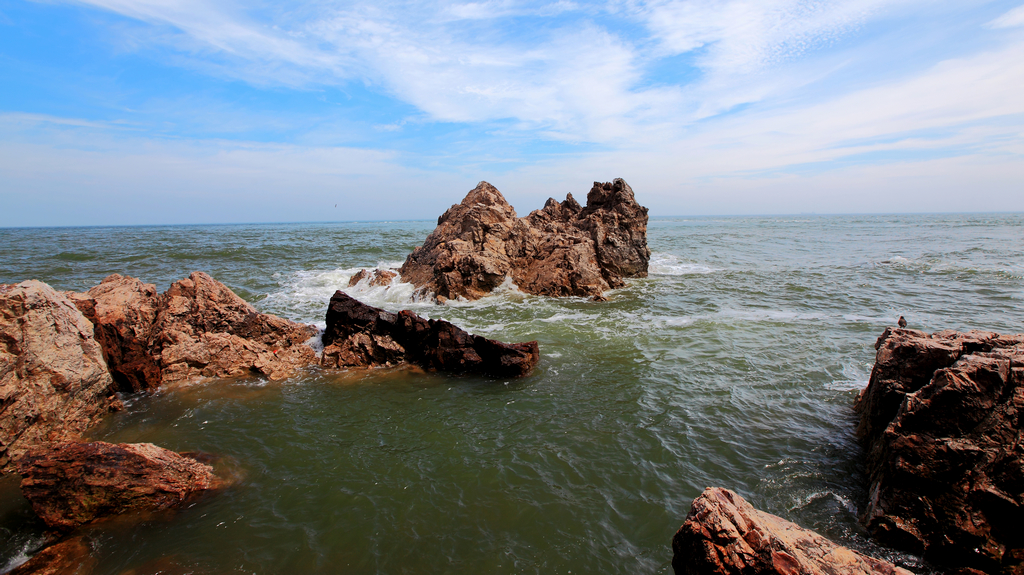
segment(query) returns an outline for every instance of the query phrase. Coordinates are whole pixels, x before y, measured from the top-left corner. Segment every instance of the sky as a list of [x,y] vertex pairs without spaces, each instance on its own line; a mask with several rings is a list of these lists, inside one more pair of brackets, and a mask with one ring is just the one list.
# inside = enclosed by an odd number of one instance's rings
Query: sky
[[0,0],[0,227],[434,219],[483,179],[499,188],[521,216],[569,192],[582,202],[593,183],[623,177],[652,216],[690,215],[1024,211],[1024,4],[1019,0],[795,0],[423,1],[45,0]]

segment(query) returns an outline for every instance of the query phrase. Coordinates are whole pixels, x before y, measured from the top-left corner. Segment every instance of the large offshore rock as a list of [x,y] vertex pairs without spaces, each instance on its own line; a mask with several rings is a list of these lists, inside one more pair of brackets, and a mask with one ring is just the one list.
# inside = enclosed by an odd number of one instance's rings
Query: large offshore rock
[[0,285],[0,475],[13,471],[13,462],[29,449],[42,447],[77,437],[106,413],[121,405],[114,395],[114,387],[99,345],[94,338],[92,325],[67,297],[41,282],[32,280],[15,285]]
[[507,344],[470,334],[446,321],[424,319],[409,311],[392,313],[362,303],[338,290],[331,299],[326,317],[327,326],[323,335],[324,350],[322,356],[322,365],[330,367],[365,367],[395,365],[407,361],[427,369],[460,373],[483,373],[499,377],[517,377],[529,374],[539,361],[539,352],[537,342]]
[[485,296],[509,278],[525,293],[554,296],[599,296],[605,290],[624,286],[624,277],[646,277],[650,255],[646,240],[647,209],[638,204],[630,187],[620,178],[611,183],[596,183],[589,193],[587,207],[581,207],[570,194],[561,204],[550,198],[543,208],[521,219],[496,188],[483,181],[459,204],[454,205],[439,218],[438,225],[421,246],[410,254],[400,271],[403,280],[415,284],[421,294],[432,294],[440,300],[461,297],[472,300]]
[[164,510],[182,503],[194,496],[221,485],[211,467],[192,458],[146,443],[141,444],[79,443],[70,442],[48,449],[34,450],[24,455],[18,462],[18,472],[22,475],[21,490],[38,515],[51,528],[65,529],[132,512]]
[[985,331],[925,333],[921,331],[889,328],[878,338],[876,363],[868,386],[862,391],[855,406],[861,417],[859,432],[867,447],[867,470],[871,481],[869,501],[863,519],[870,532],[883,543],[921,553],[928,559],[945,567],[977,569],[986,573],[1024,573],[1024,444],[1021,437],[1024,420],[1024,335],[1005,336]]
[[224,285],[203,272],[194,272],[187,278],[176,282],[163,294],[158,294],[154,286],[135,279],[114,274],[86,293],[72,295],[77,305],[95,325],[96,337],[101,343],[112,374],[123,392],[157,388],[163,384],[203,377],[228,377],[256,374],[275,379],[286,378],[297,369],[315,362],[315,352],[304,343],[316,334],[316,328],[258,312]]
[[860,575],[875,574],[910,575],[910,572],[883,561],[866,556],[836,544],[816,533],[773,515],[758,510],[733,492],[722,488],[708,488],[695,499],[684,523],[673,538],[673,567],[676,575]]

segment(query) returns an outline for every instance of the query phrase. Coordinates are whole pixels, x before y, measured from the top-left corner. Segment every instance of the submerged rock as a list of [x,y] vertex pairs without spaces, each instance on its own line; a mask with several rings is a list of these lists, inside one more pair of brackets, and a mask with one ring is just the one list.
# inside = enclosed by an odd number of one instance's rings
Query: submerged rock
[[485,296],[510,278],[520,290],[533,295],[597,297],[606,290],[624,286],[624,277],[646,277],[650,255],[646,240],[647,209],[638,204],[630,187],[620,178],[611,183],[595,183],[583,208],[570,194],[562,203],[550,198],[543,208],[520,219],[498,190],[486,182],[481,182],[460,204],[454,205],[438,219],[438,225],[421,246],[410,254],[400,271],[403,280],[415,284],[420,294],[433,294],[440,301],[461,297],[472,300]]
[[862,518],[871,533],[883,543],[915,552],[942,566],[980,570],[986,573],[1024,573],[1024,440],[1024,335],[1005,336],[985,331],[925,333],[915,330],[889,328],[876,342],[876,362],[868,385],[859,396],[855,407],[861,418],[858,431],[867,448],[867,470],[871,481],[869,502]]
[[72,295],[77,305],[95,325],[96,338],[102,345],[111,372],[121,391],[137,391],[156,388],[163,384],[203,377],[228,377],[257,374],[273,379],[287,378],[297,369],[316,362],[315,352],[305,343],[316,334],[316,328],[258,312],[224,285],[203,272],[194,272],[187,278],[174,283],[164,294],[158,294],[154,286],[135,279],[114,274],[86,293]]
[[84,538],[79,536],[66,539],[45,547],[25,563],[8,572],[7,575],[87,575],[93,572],[97,562]]
[[413,363],[427,369],[459,373],[483,373],[498,377],[517,377],[529,374],[539,361],[539,352],[537,342],[507,344],[470,334],[446,321],[424,319],[409,311],[392,313],[362,303],[338,290],[331,299],[326,317],[327,326],[323,335],[324,350],[322,356],[322,365],[330,367],[363,367],[395,365],[404,362]]
[[109,411],[119,407],[120,403],[114,396],[114,386],[90,323],[67,297],[41,282],[32,280],[15,285],[0,285],[0,475],[13,471],[13,462],[28,450],[76,438]]
[[911,575],[909,571],[838,545],[816,533],[773,515],[758,510],[733,492],[722,488],[707,488],[693,503],[685,522],[673,538],[673,567],[676,575],[845,575],[876,574]]
[[18,471],[22,476],[21,489],[37,514],[51,528],[66,529],[131,512],[159,511],[181,504],[191,497],[220,486],[212,467],[185,456],[151,444],[116,444],[95,442],[91,443],[66,443],[49,450],[30,451],[18,461]]

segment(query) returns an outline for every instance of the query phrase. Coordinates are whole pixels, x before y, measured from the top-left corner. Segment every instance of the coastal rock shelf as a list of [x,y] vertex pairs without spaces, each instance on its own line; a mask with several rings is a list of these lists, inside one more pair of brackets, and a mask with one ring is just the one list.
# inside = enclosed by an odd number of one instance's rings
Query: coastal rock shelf
[[224,285],[203,272],[194,272],[187,278],[176,282],[163,294],[158,294],[154,286],[133,278],[113,274],[84,294],[70,294],[80,309],[95,326],[96,339],[101,343],[111,373],[120,390],[130,392],[157,388],[164,384],[202,377],[230,377],[253,374],[279,380],[288,377],[297,369],[315,362],[315,353],[305,342],[316,335],[316,328],[258,312]]
[[114,396],[113,383],[90,323],[67,297],[40,281],[26,281],[16,285],[0,285],[0,475],[13,471],[13,462],[28,450],[75,438],[111,410],[119,407],[120,403]]
[[883,561],[866,556],[836,544],[818,534],[776,516],[757,510],[734,492],[721,488],[707,488],[693,503],[685,522],[673,538],[673,567],[676,575],[866,575],[911,575],[910,572]]
[[569,194],[562,203],[549,199],[543,208],[520,219],[498,190],[488,182],[482,182],[466,196],[460,204],[454,205],[438,219],[438,225],[421,246],[408,256],[400,271],[402,279],[415,285],[421,295],[431,294],[440,302],[459,297],[472,300],[485,296],[510,278],[521,291],[535,295],[600,297],[604,291],[624,286],[625,277],[646,277],[650,256],[646,237],[648,217],[647,209],[636,202],[632,189],[621,178],[609,183],[594,183],[584,208]]
[[68,529],[110,517],[131,512],[164,510],[176,506],[201,493],[219,487],[221,482],[214,474],[212,467],[187,456],[150,444],[116,444],[94,442],[90,443],[66,443],[53,448],[29,452],[18,461],[18,472],[22,477],[21,490],[41,519],[51,528]]
[[327,326],[323,335],[324,350],[321,364],[330,367],[357,367],[386,366],[409,362],[427,369],[459,373],[483,373],[497,377],[519,377],[529,374],[540,360],[537,341],[525,343],[504,343],[470,334],[446,321],[424,319],[409,311],[393,313],[364,304],[338,290],[331,299],[326,318]]
[[866,445],[871,494],[863,519],[870,532],[883,543],[919,553],[939,565],[980,570],[986,573],[1024,574],[1024,452],[1022,429],[1024,409],[1024,335],[1006,336],[984,331],[925,333],[921,331],[889,328],[876,341],[877,356],[869,384],[860,395],[855,406],[861,417],[858,432]]

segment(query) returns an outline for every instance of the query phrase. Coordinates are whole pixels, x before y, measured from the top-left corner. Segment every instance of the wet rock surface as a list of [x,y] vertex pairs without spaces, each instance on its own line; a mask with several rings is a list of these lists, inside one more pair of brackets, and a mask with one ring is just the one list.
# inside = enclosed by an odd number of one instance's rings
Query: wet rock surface
[[910,572],[838,545],[816,533],[773,515],[758,510],[733,492],[722,488],[708,488],[695,499],[685,522],[673,538],[673,567],[676,575],[758,575],[765,574],[794,575],[836,575],[875,574],[910,575]]
[[25,563],[8,572],[8,575],[87,575],[93,572],[97,563],[96,559],[92,556],[90,547],[82,537],[73,537],[50,545],[41,550]]
[[1024,573],[1024,443],[1021,438],[1024,409],[1024,335],[1006,336],[984,331],[925,333],[921,331],[889,328],[878,338],[876,361],[869,384],[858,397],[856,408],[861,418],[858,431],[867,449],[867,469],[871,482],[868,506],[862,519],[873,536],[889,545],[923,554],[930,561],[951,569],[973,569],[988,573]]
[[122,391],[137,391],[156,388],[161,385],[204,377],[232,377],[259,374],[274,380],[288,377],[297,369],[316,362],[315,352],[304,343],[316,334],[316,328],[258,312],[224,285],[203,272],[194,272],[187,278],[174,283],[164,294],[158,294],[154,286],[130,277],[112,275],[86,293],[71,295],[79,308],[95,325],[96,338],[102,344],[112,375]]
[[438,225],[421,246],[410,254],[400,271],[403,280],[415,284],[421,294],[433,294],[440,301],[461,297],[472,300],[485,296],[510,278],[521,291],[537,295],[594,297],[609,289],[623,287],[625,277],[646,277],[650,255],[646,240],[647,210],[636,202],[632,189],[621,178],[609,183],[595,183],[583,208],[570,194],[562,203],[550,198],[543,208],[521,219],[496,188],[483,181],[459,204],[454,205],[439,218]]
[[160,511],[176,506],[201,493],[221,486],[211,467],[187,456],[150,444],[71,443],[46,450],[31,451],[18,460],[18,473],[22,475],[21,490],[41,519],[51,528],[68,529],[107,518],[133,512]]
[[338,290],[331,299],[326,317],[327,326],[323,335],[324,350],[322,356],[322,365],[330,367],[358,367],[389,366],[407,362],[432,370],[460,373],[482,373],[498,377],[517,377],[529,374],[539,361],[539,352],[537,342],[507,344],[470,334],[444,320],[426,320],[409,311],[392,313],[362,303]]
[[114,396],[114,387],[99,345],[94,338],[92,325],[66,296],[37,281],[28,281],[13,285],[0,285],[0,475],[13,471],[13,462],[29,449],[41,448],[77,437],[106,413],[119,407],[120,403]]

